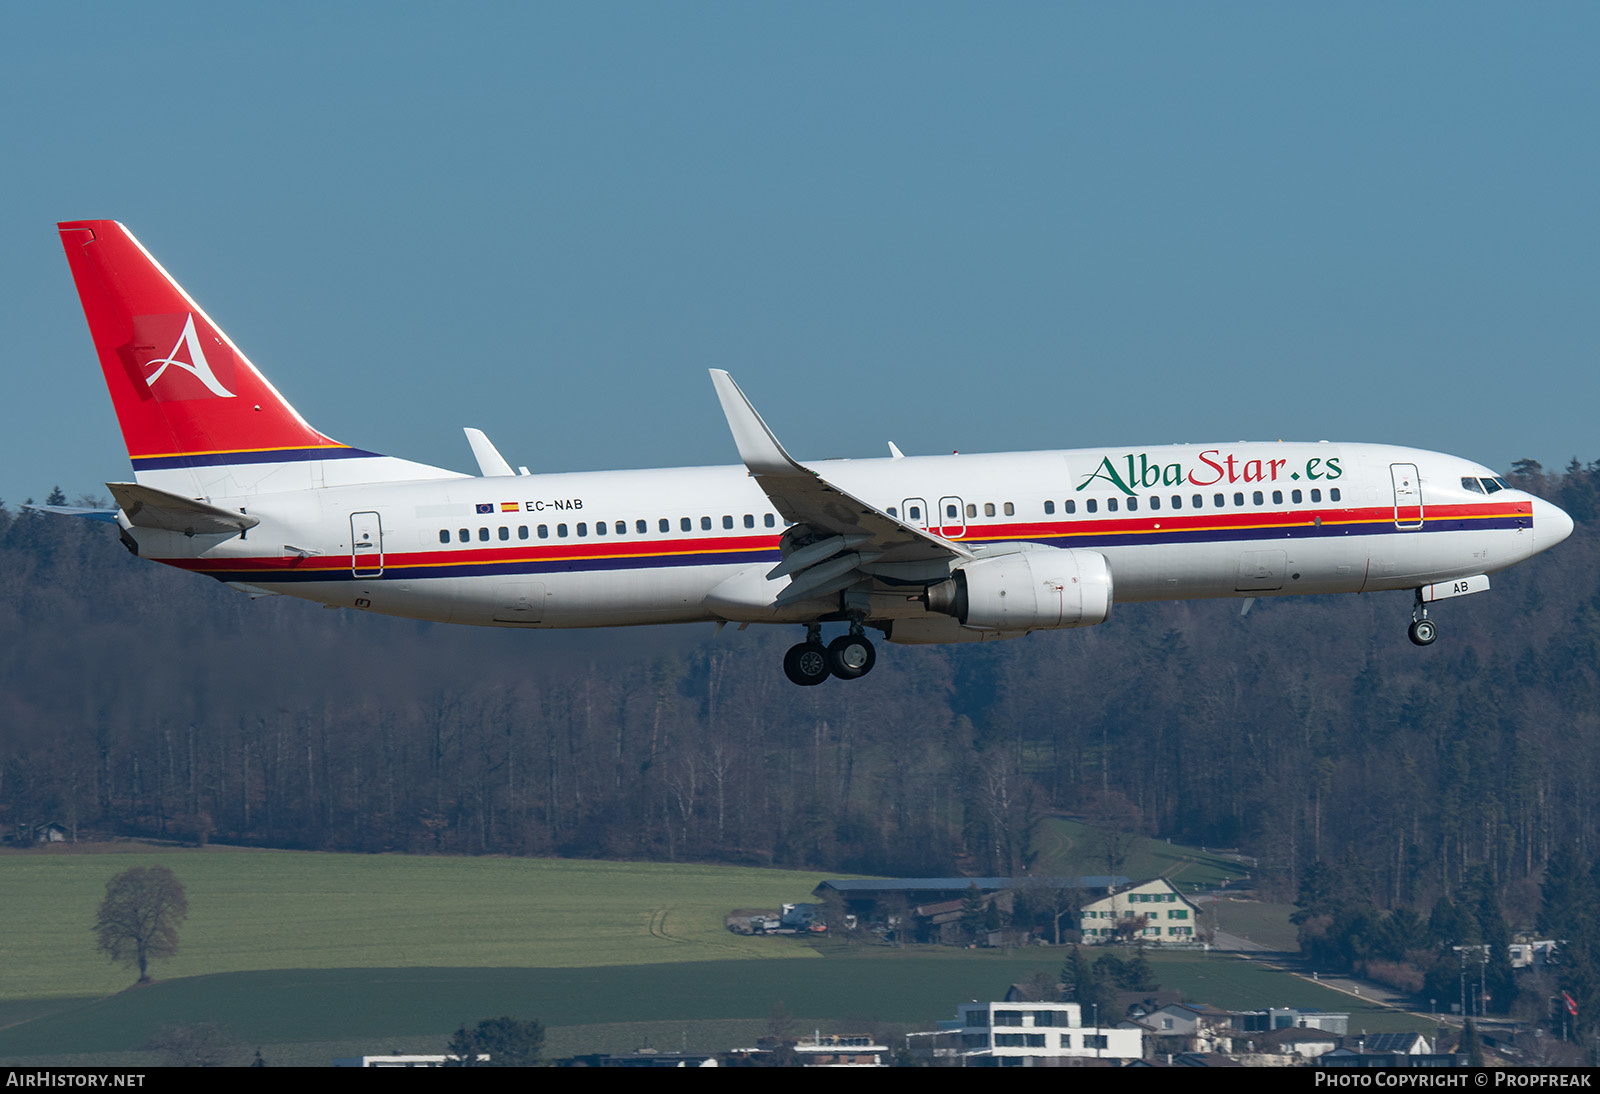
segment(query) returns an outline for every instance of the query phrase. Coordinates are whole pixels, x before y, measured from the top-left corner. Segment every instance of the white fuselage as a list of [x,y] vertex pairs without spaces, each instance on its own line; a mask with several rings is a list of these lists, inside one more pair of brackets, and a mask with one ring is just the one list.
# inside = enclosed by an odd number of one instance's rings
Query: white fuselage
[[[1087,549],[1105,556],[1120,602],[1410,589],[1502,569],[1564,539],[1572,525],[1560,510],[1497,481],[1484,467],[1449,455],[1375,444],[1245,444],[819,461],[815,473],[876,509],[980,554],[1040,546]],[[141,554],[249,589],[402,616],[463,624],[542,627],[610,626],[718,620],[802,623],[828,612],[827,598],[774,608],[762,575],[779,561],[784,520],[743,466],[370,483],[207,500],[261,520],[243,536],[205,536],[130,527]],[[870,591],[872,623],[928,616],[914,583],[876,582]]]

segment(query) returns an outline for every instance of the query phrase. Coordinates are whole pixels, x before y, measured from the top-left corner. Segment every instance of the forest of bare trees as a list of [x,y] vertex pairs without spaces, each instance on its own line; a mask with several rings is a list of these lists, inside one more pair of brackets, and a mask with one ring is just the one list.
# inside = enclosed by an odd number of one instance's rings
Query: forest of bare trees
[[1483,869],[1506,894],[1508,916],[1537,911],[1535,884],[1558,846],[1594,855],[1600,823],[1600,551],[1586,531],[1600,508],[1600,462],[1556,474],[1521,463],[1517,480],[1568,509],[1580,530],[1562,546],[1494,579],[1492,592],[1440,605],[1441,641],[1423,650],[1406,641],[1410,595],[1262,600],[1244,617],[1237,601],[1117,606],[1108,625],[990,645],[882,649],[877,671],[855,684],[795,689],[777,667],[787,629],[712,632],[710,627],[584,632],[483,631],[412,623],[273,598],[252,601],[216,584],[126,556],[108,526],[0,509],[0,830],[20,839],[53,822],[78,836],[145,835],[307,848],[693,859],[888,873],[1013,873],[1027,868],[1032,830],[1048,811],[1121,818],[1148,833],[1256,854],[1265,884],[1290,898],[1314,861],[1350,863],[1375,906],[1427,906]]

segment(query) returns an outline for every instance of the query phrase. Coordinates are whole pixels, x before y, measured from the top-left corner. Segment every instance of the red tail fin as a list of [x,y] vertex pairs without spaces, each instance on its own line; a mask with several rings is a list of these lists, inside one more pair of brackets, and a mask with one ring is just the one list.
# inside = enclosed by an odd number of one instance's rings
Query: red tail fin
[[215,324],[121,224],[113,221],[62,222],[58,227],[129,454],[137,470],[286,462],[369,455],[334,441],[310,427]]

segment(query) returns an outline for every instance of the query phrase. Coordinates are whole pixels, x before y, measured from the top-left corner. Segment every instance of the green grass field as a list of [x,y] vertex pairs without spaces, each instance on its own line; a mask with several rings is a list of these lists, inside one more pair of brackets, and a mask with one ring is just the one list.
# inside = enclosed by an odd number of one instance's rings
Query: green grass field
[[[324,1063],[330,1056],[371,1051],[437,1052],[457,1024],[502,1013],[541,1018],[561,1051],[627,1051],[648,1039],[658,1047],[727,1048],[734,1032],[745,1044],[765,1031],[766,1021],[780,1001],[795,1016],[797,1030],[926,1029],[951,1016],[960,1000],[1002,997],[1007,985],[1058,964],[1061,951],[1019,952],[833,947],[830,957],[811,961],[738,960],[582,968],[311,969],[221,974],[165,981],[96,1000],[58,1000],[50,1013],[0,1031],[0,1062],[141,1062],[136,1050],[164,1026],[218,1021],[243,1042],[285,1062]],[[1163,985],[1223,1007],[1299,1006],[1351,1012],[1351,1030],[1426,1029],[1427,1020],[1387,1011],[1261,965],[1227,955],[1156,955],[1156,972]],[[804,949],[804,943],[778,939],[777,945]]]
[[[143,847],[98,853],[84,850],[0,854],[0,886],[9,925],[0,940],[0,1063],[149,1064],[139,1048],[164,1026],[216,1020],[275,1063],[325,1064],[332,1056],[375,1051],[438,1052],[456,1026],[500,1013],[539,1018],[551,1029],[550,1052],[626,1051],[648,1040],[658,1048],[716,1049],[754,1041],[780,1001],[795,1017],[797,1030],[925,1029],[952,1016],[959,1000],[1002,997],[1009,984],[1060,967],[1065,951],[1038,947],[1012,952],[929,947],[892,948],[797,938],[751,938],[729,934],[722,925],[727,910],[805,899],[822,875],[747,868],[556,860],[374,856]],[[151,967],[156,984],[129,989],[134,974],[98,955],[89,929],[107,878],[132,865],[168,864],[187,886],[190,908],[178,958]],[[1227,1007],[1308,1006],[1352,1012],[1352,1029],[1406,1029],[1426,1026],[1252,961],[1219,954],[1155,954],[1159,980],[1192,999]],[[1228,904],[1223,924],[1240,931],[1248,914],[1271,930],[1282,909]]]
[[0,855],[0,884],[9,928],[0,934],[0,1000],[98,995],[126,988],[135,976],[97,953],[90,930],[108,878],[129,867],[167,864],[186,886],[190,910],[176,958],[152,965],[151,976],[164,979],[230,972],[294,968],[561,967],[815,957],[814,951],[728,933],[722,924],[729,909],[808,900],[813,887],[828,875],[733,867],[531,859],[426,857],[143,848],[119,853],[26,852]]
[[1208,927],[1246,938],[1274,950],[1294,951],[1298,949],[1297,928],[1289,920],[1296,907],[1290,904],[1276,904],[1236,898],[1222,898],[1206,905]]
[[[1157,876],[1165,877],[1182,891],[1208,890],[1247,876],[1248,868],[1227,856],[1155,839],[1137,839],[1133,844],[1119,873],[1134,879],[1146,879]],[[1098,831],[1093,826],[1061,818],[1048,818],[1040,827],[1035,843],[1038,856],[1031,870],[1037,876],[1090,876],[1107,874],[1107,868]]]

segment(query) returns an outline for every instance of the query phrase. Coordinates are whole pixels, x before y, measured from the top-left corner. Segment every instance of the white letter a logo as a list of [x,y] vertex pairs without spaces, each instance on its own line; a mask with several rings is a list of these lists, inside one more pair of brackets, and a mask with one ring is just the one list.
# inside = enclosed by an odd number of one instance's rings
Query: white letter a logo
[[[161,366],[146,378],[147,385],[153,388],[155,383],[170,366],[176,366],[192,374],[216,396],[227,398],[236,397],[233,393],[224,388],[212,371],[207,361],[195,328],[191,312],[187,317],[180,337],[166,358],[153,359],[146,364]],[[186,347],[191,361],[182,361],[177,358],[178,349]]]

